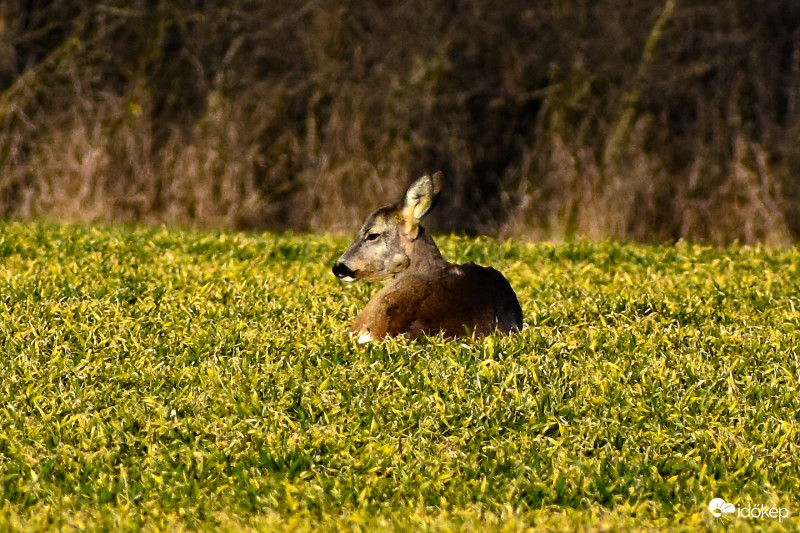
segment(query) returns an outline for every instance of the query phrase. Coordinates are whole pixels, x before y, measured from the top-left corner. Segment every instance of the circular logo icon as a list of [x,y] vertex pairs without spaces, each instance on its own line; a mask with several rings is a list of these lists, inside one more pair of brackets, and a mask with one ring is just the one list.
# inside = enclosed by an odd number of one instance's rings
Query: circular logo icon
[[718,518],[725,514],[735,513],[735,506],[721,498],[713,498],[709,503],[708,508],[715,518]]

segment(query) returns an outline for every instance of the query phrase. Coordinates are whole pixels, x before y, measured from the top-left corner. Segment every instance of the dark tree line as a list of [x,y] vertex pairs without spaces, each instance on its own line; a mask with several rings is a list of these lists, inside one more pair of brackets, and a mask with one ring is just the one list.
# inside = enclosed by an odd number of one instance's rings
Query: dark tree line
[[0,9],[0,211],[5,217],[160,222],[251,228],[314,230],[352,229],[370,208],[396,196],[423,169],[443,169],[447,180],[444,199],[432,224],[440,230],[555,237],[577,235],[643,240],[687,238],[718,242],[790,242],[800,236],[800,3],[795,0],[727,0],[423,1],[149,1],[7,0]]

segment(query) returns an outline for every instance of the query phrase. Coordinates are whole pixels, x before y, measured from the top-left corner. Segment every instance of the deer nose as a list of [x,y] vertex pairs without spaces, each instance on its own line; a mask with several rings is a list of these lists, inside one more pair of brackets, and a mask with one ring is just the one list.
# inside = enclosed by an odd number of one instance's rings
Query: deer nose
[[355,278],[355,272],[348,267],[342,262],[337,262],[332,269],[333,274],[338,278],[348,281],[353,281]]

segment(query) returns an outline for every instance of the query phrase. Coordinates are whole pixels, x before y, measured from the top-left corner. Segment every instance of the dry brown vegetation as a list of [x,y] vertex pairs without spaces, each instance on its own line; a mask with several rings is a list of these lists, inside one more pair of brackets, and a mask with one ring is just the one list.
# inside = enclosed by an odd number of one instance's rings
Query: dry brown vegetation
[[372,206],[397,195],[423,169],[442,169],[447,177],[446,195],[433,222],[435,229],[511,235],[659,240],[685,238],[717,242],[791,242],[800,234],[800,4],[795,0],[594,0],[522,2],[402,0],[376,3],[332,0],[128,1],[10,1],[0,3],[0,214],[7,218],[54,218],[66,220],[156,222],[225,227],[312,230],[353,229]]

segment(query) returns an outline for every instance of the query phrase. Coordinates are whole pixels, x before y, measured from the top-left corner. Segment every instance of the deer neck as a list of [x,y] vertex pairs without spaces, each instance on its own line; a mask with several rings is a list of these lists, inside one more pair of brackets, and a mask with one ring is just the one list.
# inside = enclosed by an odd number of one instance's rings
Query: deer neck
[[422,227],[420,227],[418,237],[406,243],[406,254],[409,259],[409,264],[405,272],[412,273],[426,272],[438,270],[445,267],[449,264],[443,259],[439,250],[432,238]]

